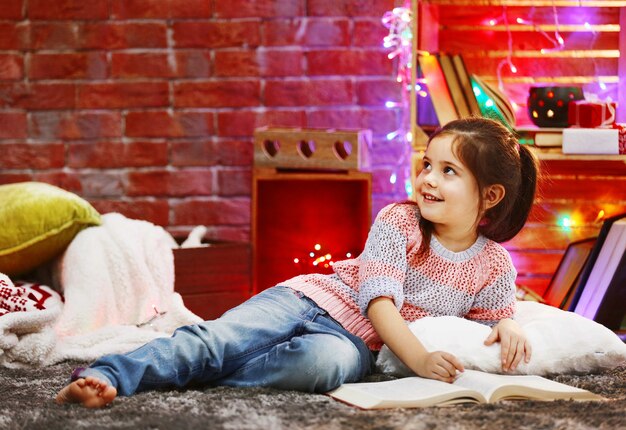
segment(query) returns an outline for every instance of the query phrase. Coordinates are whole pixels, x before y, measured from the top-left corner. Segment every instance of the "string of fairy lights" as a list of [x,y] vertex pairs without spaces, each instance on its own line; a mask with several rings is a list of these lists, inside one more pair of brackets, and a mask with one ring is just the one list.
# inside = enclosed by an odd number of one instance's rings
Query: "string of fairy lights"
[[[402,142],[410,143],[412,139],[410,120],[410,100],[412,80],[413,35],[411,10],[407,7],[398,7],[385,13],[382,18],[382,23],[390,32],[383,38],[383,47],[390,50],[388,58],[396,61],[396,80],[402,87],[400,102],[386,101],[385,106],[389,109],[399,108],[402,115],[399,128],[387,134],[386,138],[389,142],[398,139]],[[403,145],[403,150],[397,164],[403,168],[404,186],[404,192],[410,197],[412,193],[412,189],[408,163],[410,155],[410,145]],[[397,183],[399,172],[394,171],[390,174],[389,181],[393,186]],[[423,96],[428,95],[417,82],[415,90]]]
[[[553,1],[552,12],[554,23],[554,32],[553,36],[546,32],[543,27],[535,23],[532,17],[528,18],[517,17],[515,20],[517,24],[530,27],[537,32],[546,38],[553,46],[549,48],[542,48],[540,52],[544,54],[551,52],[563,50],[565,47],[565,42],[560,33],[559,17],[556,6]],[[493,18],[488,21],[490,26],[496,26],[501,22],[504,24],[507,35],[507,39],[508,51],[506,57],[498,63],[497,72],[498,83],[501,90],[504,88],[502,77],[502,68],[507,65],[511,73],[515,74],[519,71],[512,61],[513,49],[513,39],[508,17],[508,9],[505,4],[502,9],[502,14],[500,18]],[[586,22],[585,27],[590,29],[590,24]]]
[[[383,47],[389,50],[388,58],[395,62],[396,80],[402,87],[402,97],[400,102],[388,101],[384,105],[389,109],[400,109],[405,114],[399,128],[387,134],[387,141],[402,139],[409,149],[412,138],[410,120],[406,114],[409,110],[410,96],[413,84],[411,78],[413,59],[413,39],[411,2],[407,0],[404,7],[397,7],[385,13],[382,18],[382,24],[388,29],[388,33],[383,39]],[[542,35],[550,45],[540,50],[543,55],[564,50],[566,46],[565,41],[561,35],[561,26],[556,5],[553,1],[551,9],[554,25],[539,24],[534,20],[535,8],[530,8],[527,17],[520,16],[510,19],[510,12],[506,5],[502,5],[502,12],[499,16],[488,19],[485,25],[493,27],[503,24],[507,35],[507,52],[505,56],[499,63],[496,70],[499,89],[503,90],[503,75],[505,67],[512,74],[518,74],[518,69],[513,61],[513,33],[511,27],[511,21],[520,26],[524,26]],[[487,110],[496,108],[494,101],[473,82],[472,88],[483,113]],[[565,215],[559,217],[557,224],[564,229],[568,229],[579,223],[575,215]],[[421,97],[428,97],[427,81],[422,78],[415,81],[415,93]],[[410,183],[411,179],[407,177],[404,188],[408,197],[411,197],[412,188]],[[596,34],[590,22],[584,21],[583,26],[584,30]],[[390,174],[389,182],[395,184],[399,174],[395,171]],[[606,90],[606,84],[600,79],[598,85],[601,90]],[[598,215],[596,222],[605,218],[603,209]],[[416,55],[431,55],[426,51],[417,51]],[[399,160],[398,167],[407,164],[404,158]],[[512,101],[513,108],[519,111],[519,106]],[[546,28],[552,29],[547,32]]]
[[331,272],[336,260],[337,254],[339,254],[339,260],[348,259],[353,257],[353,252],[333,252],[330,248],[326,249],[319,243],[315,243],[310,251],[305,255],[293,258],[293,262],[299,269],[299,273],[324,272]]

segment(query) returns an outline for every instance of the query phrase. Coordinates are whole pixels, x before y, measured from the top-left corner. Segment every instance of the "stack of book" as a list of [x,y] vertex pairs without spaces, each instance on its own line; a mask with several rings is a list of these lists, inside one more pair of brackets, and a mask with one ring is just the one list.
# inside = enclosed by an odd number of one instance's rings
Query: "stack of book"
[[560,128],[518,127],[516,130],[520,141],[540,147],[552,148],[550,147],[562,148],[562,153],[567,154],[593,154],[616,155],[625,153],[624,143],[619,141],[626,139],[626,131],[621,126],[617,125],[613,128],[580,128],[576,127]]
[[469,73],[460,54],[452,55],[444,53],[419,56],[419,65],[429,91],[439,125],[443,125],[453,120],[473,116],[483,116],[492,118],[500,121],[512,130],[516,122],[514,109],[508,98],[496,87],[484,81],[476,75]]
[[515,129],[521,141],[525,143],[534,145],[538,147],[542,147],[549,148],[553,147],[558,148],[562,147],[563,141],[563,132],[564,128],[542,128],[531,126],[526,127],[519,127]]

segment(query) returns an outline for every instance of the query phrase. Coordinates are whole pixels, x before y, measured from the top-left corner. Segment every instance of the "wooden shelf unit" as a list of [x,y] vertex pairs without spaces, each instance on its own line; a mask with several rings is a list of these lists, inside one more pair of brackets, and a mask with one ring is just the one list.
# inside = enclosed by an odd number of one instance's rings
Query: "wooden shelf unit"
[[[619,31],[626,27],[626,1],[512,0],[485,0],[481,1],[459,0],[412,0],[412,8],[414,29],[413,52],[444,52],[450,54],[462,53],[469,72],[476,74],[491,85],[503,85],[505,94],[520,107],[518,125],[531,125],[525,113],[526,99],[530,85],[582,85],[585,92],[595,93],[602,99],[609,96],[621,106],[617,113],[617,122],[626,122],[626,85],[620,85],[620,77],[626,76],[626,31]],[[554,50],[547,37],[548,33],[554,39],[557,30],[564,41],[563,47]],[[412,96],[411,115],[412,124],[416,124],[421,103],[416,103]],[[506,67],[502,67],[499,75],[497,71],[505,59],[515,64],[517,70],[514,74]],[[417,83],[417,55],[413,56],[413,84]],[[516,17],[526,19],[521,23],[515,22]],[[554,15],[556,9],[558,25]]]
[[[620,77],[626,76],[626,31],[619,30],[626,27],[626,1],[512,0],[429,0],[420,2],[412,0],[414,30],[413,51],[462,53],[469,71],[497,86],[496,65],[508,55],[507,32],[513,33],[512,58],[519,70],[517,74],[505,74],[502,80],[507,94],[516,102],[524,105],[531,84],[582,85],[605,83],[617,95],[613,98],[623,107],[617,111],[617,122],[626,122],[626,85],[619,85]],[[518,281],[542,295],[569,242],[596,235],[601,224],[596,219],[601,210],[608,216],[626,211],[626,155],[565,155],[559,150],[534,147],[534,151],[540,160],[542,173],[538,197],[526,227],[512,240],[504,244],[511,254],[518,271]],[[555,32],[552,6],[563,12],[568,12],[567,8],[583,7],[582,11],[596,13],[597,20],[590,22],[593,28],[585,28],[582,21],[578,23],[561,22],[560,30],[566,43],[565,50],[540,53],[542,32]],[[417,172],[424,148],[424,134],[417,129],[418,105],[415,92],[411,98],[411,122],[414,136],[421,136],[414,141],[411,168],[413,179]],[[535,14],[535,26],[499,22],[491,26],[484,21],[486,16],[500,19],[506,7],[511,16]],[[417,55],[413,55],[412,83],[417,84]],[[567,229],[559,223],[567,216],[571,217],[573,225]]]

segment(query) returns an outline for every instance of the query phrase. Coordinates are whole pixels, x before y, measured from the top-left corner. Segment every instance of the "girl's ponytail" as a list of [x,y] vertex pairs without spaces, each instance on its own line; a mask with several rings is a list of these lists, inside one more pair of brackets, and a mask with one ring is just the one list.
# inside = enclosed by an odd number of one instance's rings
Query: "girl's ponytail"
[[515,140],[509,143],[515,146],[511,151],[512,157],[505,157],[511,160],[508,171],[500,169],[500,180],[495,180],[491,183],[504,183],[507,190],[504,199],[497,205],[486,212],[487,223],[479,226],[479,231],[487,237],[497,242],[504,242],[513,238],[523,227],[532,209],[538,178],[538,160],[532,151],[526,146],[520,145]]
[[538,178],[538,160],[534,153],[525,145],[518,145],[518,149],[520,158],[520,166],[521,174],[517,197],[514,201],[510,213],[511,220],[510,227],[510,237],[500,241],[505,241],[510,239],[518,233],[524,225],[530,213],[534,201]]

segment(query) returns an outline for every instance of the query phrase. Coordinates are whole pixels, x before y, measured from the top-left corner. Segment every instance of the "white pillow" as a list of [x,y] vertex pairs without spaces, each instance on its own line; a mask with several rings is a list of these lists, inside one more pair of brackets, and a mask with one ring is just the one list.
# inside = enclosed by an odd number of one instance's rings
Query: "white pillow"
[[[574,373],[585,373],[614,368],[626,362],[626,346],[615,333],[600,324],[576,314],[536,302],[524,301],[517,303],[516,321],[523,327],[532,347],[531,360],[528,364],[521,362],[512,374],[531,374],[540,375]],[[500,343],[485,347],[483,343],[491,331],[490,327],[462,318],[446,316],[444,317],[426,317],[409,324],[410,329],[430,352],[439,350],[448,352],[457,356],[466,368],[480,370],[492,373],[501,373],[500,356]],[[385,345],[380,352],[377,362],[380,371],[398,376],[414,375]]]

